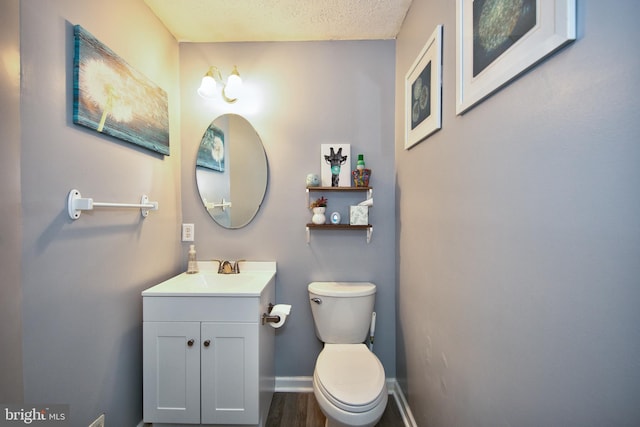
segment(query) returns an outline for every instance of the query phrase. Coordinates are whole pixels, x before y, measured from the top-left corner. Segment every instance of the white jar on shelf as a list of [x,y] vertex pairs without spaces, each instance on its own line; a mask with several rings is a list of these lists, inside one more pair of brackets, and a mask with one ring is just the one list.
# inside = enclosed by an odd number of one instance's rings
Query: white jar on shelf
[[312,223],[317,224],[325,224],[326,222],[326,217],[325,215],[326,207],[314,207],[313,209],[312,207],[313,214],[312,219]]

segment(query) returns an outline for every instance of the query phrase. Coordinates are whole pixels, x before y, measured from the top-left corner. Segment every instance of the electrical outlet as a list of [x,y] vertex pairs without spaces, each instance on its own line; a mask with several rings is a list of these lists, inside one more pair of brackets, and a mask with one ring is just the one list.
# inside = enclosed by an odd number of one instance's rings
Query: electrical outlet
[[188,224],[184,223],[186,224],[182,224],[182,241],[185,242],[190,241],[194,241],[194,224]]
[[101,414],[100,416],[89,425],[89,427],[104,427],[105,425],[105,414]]

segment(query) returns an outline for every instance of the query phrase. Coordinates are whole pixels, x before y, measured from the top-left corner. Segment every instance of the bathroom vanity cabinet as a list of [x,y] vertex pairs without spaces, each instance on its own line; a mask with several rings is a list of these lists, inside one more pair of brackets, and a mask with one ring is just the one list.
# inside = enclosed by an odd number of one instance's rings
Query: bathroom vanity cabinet
[[[347,223],[333,224],[318,224],[308,223],[306,224],[307,238],[307,243],[310,243],[310,230],[367,230],[367,243],[369,243],[371,239],[373,228],[372,224],[360,225],[352,225],[348,224],[349,218],[346,218]],[[319,193],[326,192],[357,193],[366,192],[366,198],[371,200],[373,191],[372,187],[306,187],[307,202],[307,206],[310,206],[310,193],[315,192]]]
[[[262,314],[268,312],[268,305],[275,300],[275,273],[258,292],[233,292],[234,285],[226,285],[224,292],[212,291],[203,278],[207,272],[193,275],[182,275],[184,280],[200,280],[204,283],[177,288],[187,292],[163,292],[160,285],[143,292],[143,408],[144,422],[159,426],[175,424],[264,426],[274,389],[274,329],[261,323]],[[227,277],[216,277],[211,273],[210,282]],[[229,280],[240,281],[245,272]]]

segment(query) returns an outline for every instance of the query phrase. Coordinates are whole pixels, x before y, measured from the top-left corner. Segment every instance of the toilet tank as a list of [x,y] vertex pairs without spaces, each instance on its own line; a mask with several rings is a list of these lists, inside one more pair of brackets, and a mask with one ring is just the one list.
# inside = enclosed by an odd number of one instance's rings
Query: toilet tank
[[326,343],[339,344],[362,343],[367,339],[374,305],[376,288],[375,284],[367,282],[313,282],[308,285],[310,302],[316,334],[320,340]]

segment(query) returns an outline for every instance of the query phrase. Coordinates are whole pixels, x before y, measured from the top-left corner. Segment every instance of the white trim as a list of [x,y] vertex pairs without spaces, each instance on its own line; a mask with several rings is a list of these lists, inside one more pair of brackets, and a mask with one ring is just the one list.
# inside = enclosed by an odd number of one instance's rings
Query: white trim
[[[388,394],[393,396],[400,413],[404,427],[418,427],[407,401],[396,378],[387,378],[386,382]],[[312,376],[299,376],[297,377],[275,377],[275,392],[285,392],[308,393],[313,391]],[[142,421],[135,427],[145,427],[153,425],[151,424],[146,424]]]
[[393,391],[389,393],[392,394],[395,400],[402,418],[405,427],[417,427],[417,424],[414,418],[411,410],[399,384],[395,378],[387,381],[389,386],[389,381],[393,381],[389,389]]
[[311,376],[300,376],[296,377],[275,377],[275,392],[296,392],[300,393],[311,392],[313,391],[312,378]]
[[[387,378],[386,382],[388,394],[393,396],[398,408],[405,427],[418,427],[406,399],[399,384],[395,378]],[[275,392],[286,392],[307,393],[313,391],[313,381],[311,376],[301,376],[297,377],[275,377]]]

